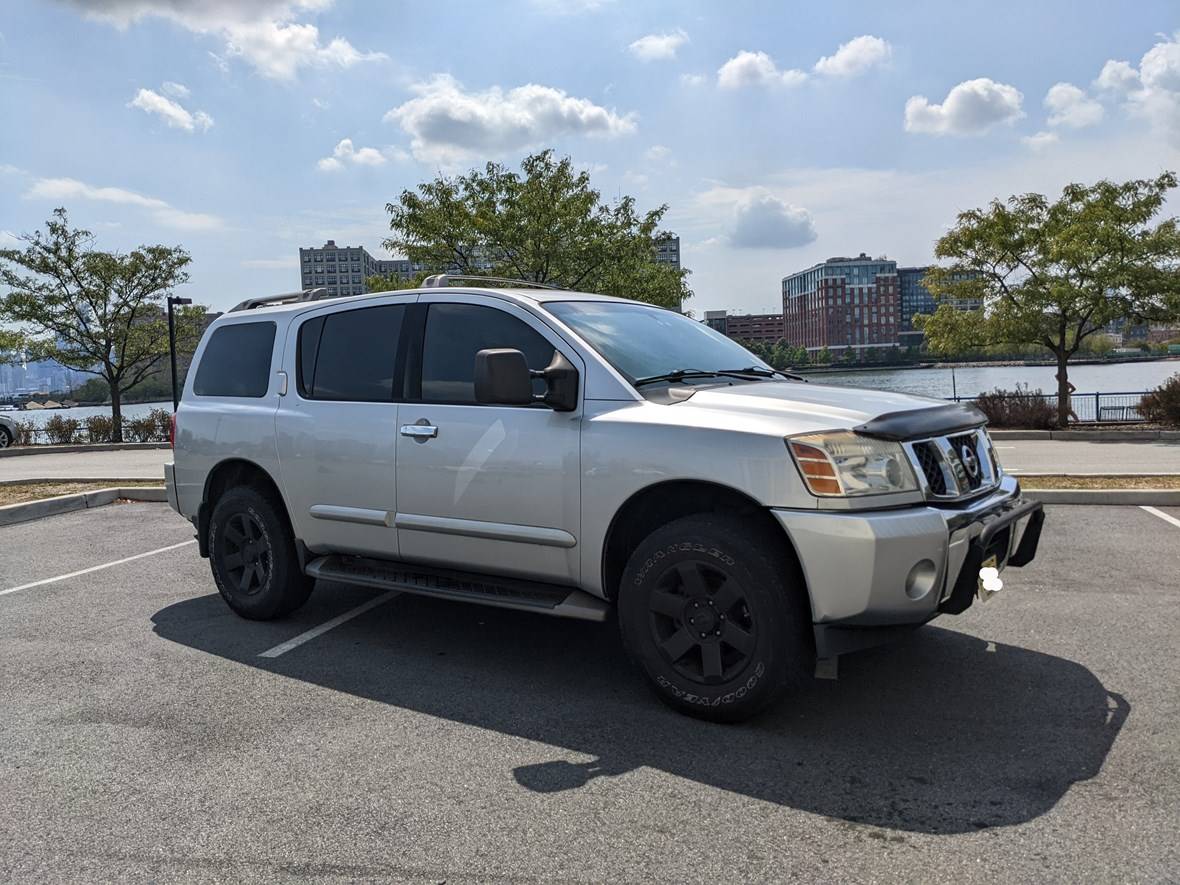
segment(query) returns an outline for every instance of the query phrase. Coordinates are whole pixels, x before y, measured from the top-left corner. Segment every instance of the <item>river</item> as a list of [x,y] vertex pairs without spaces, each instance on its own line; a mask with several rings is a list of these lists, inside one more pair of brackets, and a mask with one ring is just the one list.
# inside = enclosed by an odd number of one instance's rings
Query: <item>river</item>
[[[951,368],[899,369],[813,374],[807,376],[811,382],[909,393],[938,398],[950,398],[956,390],[959,397],[971,397],[997,388],[1013,389],[1017,383],[1048,393],[1056,393],[1055,369],[1050,366],[989,366],[955,368],[952,375]],[[1138,392],[1155,388],[1172,375],[1180,374],[1180,360],[1156,360],[1129,363],[1077,365],[1070,368],[1069,375],[1079,393],[1108,392]],[[110,406],[88,406],[68,409],[3,412],[21,420],[30,420],[41,426],[53,415],[81,418],[96,414],[110,414]],[[136,417],[154,409],[171,410],[171,402],[160,402],[123,405],[124,417]]]

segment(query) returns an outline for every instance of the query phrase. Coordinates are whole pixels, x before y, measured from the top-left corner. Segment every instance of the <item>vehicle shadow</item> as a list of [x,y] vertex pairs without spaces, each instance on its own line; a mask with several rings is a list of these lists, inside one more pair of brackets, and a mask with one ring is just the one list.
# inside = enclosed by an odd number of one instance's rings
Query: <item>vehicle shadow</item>
[[[1025,822],[1049,811],[1073,783],[1097,775],[1129,712],[1129,704],[1078,663],[1014,646],[994,645],[956,631],[928,625],[900,643],[842,659],[839,682],[817,682],[754,721],[740,726],[713,725],[683,717],[659,705],[627,661],[614,624],[591,624],[402,595],[306,646],[277,658],[259,658],[258,625],[235,618],[213,594],[175,604],[154,615],[155,633],[166,640],[288,677],[368,699],[567,749],[578,756],[566,759],[559,748],[551,761],[517,768],[512,774],[522,789],[549,793],[578,789],[594,778],[613,776],[646,766],[747,796],[843,820],[899,830],[945,835]],[[337,589],[321,585],[316,596]]]

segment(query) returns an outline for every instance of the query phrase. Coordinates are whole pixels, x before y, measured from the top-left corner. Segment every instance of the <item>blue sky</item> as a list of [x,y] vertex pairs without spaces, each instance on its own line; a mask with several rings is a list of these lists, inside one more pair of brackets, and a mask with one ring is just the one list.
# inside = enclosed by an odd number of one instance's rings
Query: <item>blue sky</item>
[[61,204],[110,250],[157,242],[184,245],[193,254],[192,281],[182,294],[222,309],[247,296],[296,288],[298,246],[360,243],[381,258],[388,200],[439,171],[457,172],[492,159],[514,163],[531,150],[550,145],[588,169],[605,197],[632,193],[644,207],[668,203],[667,226],[679,233],[695,296],[689,309],[774,310],[782,276],[831,255],[869,252],[916,264],[930,261],[934,242],[959,211],[1017,191],[1055,192],[1066,182],[1145,176],[1180,167],[1180,11],[1174,2],[659,3],[613,0],[511,0],[501,3],[238,0],[6,0],[0,28],[0,246],[37,227]]

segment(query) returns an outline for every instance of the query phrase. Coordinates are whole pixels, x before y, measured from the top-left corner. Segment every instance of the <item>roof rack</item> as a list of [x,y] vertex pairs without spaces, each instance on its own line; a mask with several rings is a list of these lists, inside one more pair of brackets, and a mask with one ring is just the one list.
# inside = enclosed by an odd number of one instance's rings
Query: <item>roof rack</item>
[[561,290],[561,287],[525,280],[476,275],[468,275],[444,273],[432,275],[426,278],[421,285],[428,288],[445,287],[453,280],[478,281],[504,283],[519,286],[552,290]]
[[234,306],[229,312],[249,310],[268,305],[312,301],[341,296],[331,294],[327,288],[319,287],[300,291],[247,299]]

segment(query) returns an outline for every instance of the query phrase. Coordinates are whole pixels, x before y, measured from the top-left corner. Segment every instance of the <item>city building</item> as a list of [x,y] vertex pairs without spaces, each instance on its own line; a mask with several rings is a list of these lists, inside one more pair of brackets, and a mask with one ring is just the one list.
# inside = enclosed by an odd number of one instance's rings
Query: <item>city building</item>
[[375,259],[363,247],[337,246],[334,240],[329,240],[321,247],[300,248],[301,289],[326,287],[331,295],[365,294],[368,290],[366,282],[369,277],[396,275],[403,279],[409,279],[424,271],[421,266],[405,259]]
[[782,279],[782,291],[785,338],[788,343],[814,351],[826,348],[836,354],[850,349],[857,353],[869,349],[893,347],[897,345],[900,314],[899,282],[896,262],[885,258],[872,258],[863,253],[854,258],[836,257]]
[[655,259],[657,263],[668,264],[680,269],[681,265],[680,254],[680,238],[673,234],[669,234],[656,241],[657,245]]
[[[914,327],[912,318],[916,314],[932,314],[938,306],[934,296],[925,288],[924,279],[931,266],[897,267],[899,283],[901,311],[899,327],[899,344],[904,347],[920,347],[924,340],[924,333]],[[972,310],[982,308],[982,299],[972,298],[970,299],[955,299],[956,306],[965,310]],[[975,274],[963,273],[954,273],[951,280],[971,279]]]
[[704,321],[708,326],[736,340],[755,342],[774,345],[785,336],[784,318],[782,314],[754,314],[750,315],[730,314],[724,310],[705,311]]

